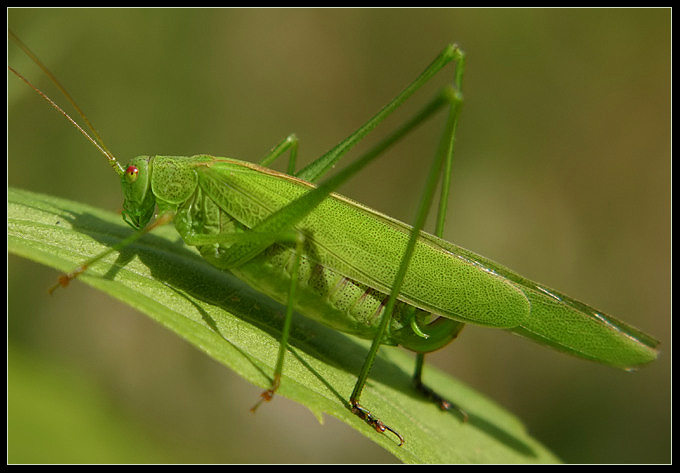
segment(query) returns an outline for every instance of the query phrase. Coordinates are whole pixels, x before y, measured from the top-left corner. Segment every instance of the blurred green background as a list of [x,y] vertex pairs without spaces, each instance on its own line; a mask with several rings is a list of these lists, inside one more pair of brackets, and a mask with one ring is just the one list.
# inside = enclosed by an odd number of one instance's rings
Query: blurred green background
[[[431,361],[516,413],[532,434],[567,462],[671,462],[671,413],[671,10],[321,9],[201,10],[9,9],[8,26],[34,50],[78,101],[114,153],[124,161],[138,154],[210,154],[256,160],[289,132],[300,137],[300,160],[306,164],[351,132],[416,76],[448,42],[458,42],[467,53],[464,109],[459,127],[447,238],[652,333],[662,340],[660,360],[634,374],[575,359],[502,332],[469,326],[455,343],[431,356]],[[360,434],[329,417],[321,426],[307,410],[280,397],[253,416],[248,411],[260,391],[142,315],[79,283],[50,298],[45,290],[56,280],[54,271],[12,256],[8,260],[8,462],[389,462],[395,460]],[[118,180],[95,148],[14,76],[8,77],[8,185],[86,202],[107,209],[121,209]],[[412,220],[424,174],[442,124],[426,126],[341,191],[400,220]],[[8,44],[8,61],[59,102],[65,103],[50,83],[14,44]],[[414,100],[421,105],[451,76],[449,70]],[[407,109],[386,122],[384,131],[408,117]]]

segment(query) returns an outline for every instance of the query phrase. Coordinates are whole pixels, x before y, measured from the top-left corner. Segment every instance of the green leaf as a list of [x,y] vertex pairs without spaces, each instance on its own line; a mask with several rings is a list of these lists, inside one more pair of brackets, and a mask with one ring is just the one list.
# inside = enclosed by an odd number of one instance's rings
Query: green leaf
[[[465,424],[456,413],[442,411],[416,393],[411,382],[413,356],[398,348],[383,347],[372,369],[372,375],[362,395],[362,404],[403,436],[407,442],[401,447],[391,433],[379,434],[349,411],[348,400],[370,342],[340,333],[296,314],[280,388],[277,393],[304,405],[321,420],[324,413],[341,420],[407,463],[473,463],[558,462],[557,458],[527,434],[523,426],[514,416],[466,386],[432,367],[426,367],[425,381],[440,394],[458,403],[470,416]],[[265,389],[269,386],[274,367],[284,307],[254,291],[227,272],[221,271],[204,262],[193,248],[185,246],[173,227],[167,226],[147,235],[119,253],[115,253],[95,264],[78,279],[136,308],[194,345],[250,382]],[[65,272],[129,235],[131,230],[118,215],[82,204],[19,190],[8,189],[8,251]],[[269,408],[275,408],[276,397]]]

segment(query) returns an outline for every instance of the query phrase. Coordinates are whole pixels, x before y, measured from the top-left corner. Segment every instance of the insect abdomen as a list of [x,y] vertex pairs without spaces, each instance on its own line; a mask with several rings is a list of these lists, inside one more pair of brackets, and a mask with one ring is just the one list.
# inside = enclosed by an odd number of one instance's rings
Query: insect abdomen
[[[302,314],[341,331],[365,338],[373,338],[384,310],[388,295],[344,276],[329,268],[315,262],[304,254],[300,264],[298,288],[296,294],[295,308]],[[287,303],[293,259],[293,250],[279,245],[274,245],[261,255],[231,271],[237,276],[259,291],[284,304]],[[390,327],[383,343],[395,345],[400,342],[390,334],[404,329],[409,330],[409,305],[399,301],[395,307]],[[430,317],[421,310],[416,310],[415,316],[422,321]]]

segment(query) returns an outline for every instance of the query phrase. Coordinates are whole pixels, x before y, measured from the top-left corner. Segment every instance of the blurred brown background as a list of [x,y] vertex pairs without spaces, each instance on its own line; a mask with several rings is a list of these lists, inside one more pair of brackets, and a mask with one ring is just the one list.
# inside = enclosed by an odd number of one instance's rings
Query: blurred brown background
[[[566,462],[670,462],[671,366],[671,10],[322,9],[202,10],[14,10],[8,10],[8,26],[33,49],[77,99],[113,151],[124,161],[138,154],[209,154],[255,160],[291,131],[300,136],[300,161],[307,163],[351,132],[416,76],[448,42],[458,42],[468,54],[464,88],[466,99],[459,127],[447,238],[652,333],[662,340],[660,360],[633,375],[575,359],[499,331],[467,326],[458,341],[432,356],[433,362],[514,412],[533,434]],[[54,271],[12,256],[8,261],[8,462],[389,462],[395,460],[360,434],[329,417],[322,426],[303,408],[280,397],[253,416],[248,411],[260,391],[142,315],[79,283],[50,298],[45,291],[57,276]],[[14,76],[8,78],[8,184],[118,211],[122,201],[117,179],[95,148]],[[425,170],[442,125],[438,122],[423,129],[342,189],[343,193],[404,221],[412,219]],[[66,102],[14,44],[8,44],[9,64],[26,74],[61,104]],[[421,105],[449,78],[443,74],[414,101]],[[385,130],[409,116],[407,111],[388,121]]]

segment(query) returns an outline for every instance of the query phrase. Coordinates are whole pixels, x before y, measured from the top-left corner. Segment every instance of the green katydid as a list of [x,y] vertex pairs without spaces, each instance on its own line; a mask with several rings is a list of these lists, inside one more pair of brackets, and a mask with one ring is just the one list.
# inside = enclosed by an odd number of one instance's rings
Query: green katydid
[[[185,243],[196,246],[208,263],[232,272],[257,289],[286,305],[286,316],[272,386],[262,394],[262,400],[270,400],[279,385],[293,310],[343,331],[374,340],[350,398],[351,410],[378,431],[391,430],[403,444],[403,437],[358,403],[380,344],[401,345],[418,353],[414,378],[417,388],[445,409],[455,406],[421,384],[424,355],[452,341],[466,323],[506,329],[566,352],[620,368],[628,368],[655,360],[657,340],[595,309],[544,286],[525,279],[505,267],[441,239],[445,215],[455,130],[462,100],[464,54],[456,45],[450,45],[400,94],[353,134],[301,171],[294,173],[297,141],[294,136],[287,137],[262,160],[261,165],[203,155],[190,157],[140,156],[123,168],[95,135],[95,139],[122,180],[125,197],[123,217],[137,232],[59,279],[63,286],[106,254],[121,249],[159,225],[172,222]],[[448,109],[448,120],[439,151],[433,161],[413,227],[409,226],[334,193],[336,189],[411,130],[441,109]],[[440,70],[451,62],[455,68],[454,82],[409,121],[338,174],[318,185],[314,185],[339,159]],[[435,236],[421,231],[440,175],[443,181]],[[264,167],[288,151],[289,157],[288,175]]]

